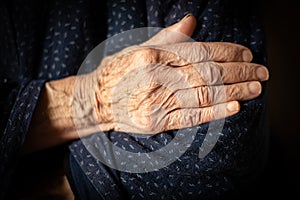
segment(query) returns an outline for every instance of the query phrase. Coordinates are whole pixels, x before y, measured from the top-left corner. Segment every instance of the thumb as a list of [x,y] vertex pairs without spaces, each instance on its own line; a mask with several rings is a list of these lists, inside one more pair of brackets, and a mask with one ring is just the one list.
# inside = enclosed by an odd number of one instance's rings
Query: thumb
[[141,45],[141,46],[152,45],[163,45],[181,42],[187,41],[192,35],[196,26],[196,19],[192,14],[188,14],[182,19],[177,23],[162,30],[154,36],[147,41],[142,44]]

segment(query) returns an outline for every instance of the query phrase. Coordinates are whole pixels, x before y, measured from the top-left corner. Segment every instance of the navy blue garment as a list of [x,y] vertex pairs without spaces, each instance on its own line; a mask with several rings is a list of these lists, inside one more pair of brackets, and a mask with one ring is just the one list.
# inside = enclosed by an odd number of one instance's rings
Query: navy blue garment
[[0,199],[4,199],[3,195],[9,191],[14,195],[14,171],[18,162],[20,149],[25,139],[28,129],[41,89],[46,81],[53,80],[76,74],[82,62],[88,53],[98,44],[106,38],[106,18],[101,1],[51,1],[27,0],[28,1],[17,0],[13,1],[0,1],[0,18],[1,22],[0,29],[0,83],[1,93],[0,98],[1,120],[0,125],[1,129],[0,134]]
[[[22,1],[3,1],[0,5],[0,19],[2,23],[0,29],[0,87],[2,93],[0,99],[1,118],[0,153],[0,200],[5,192],[13,191],[14,169],[18,162],[19,152],[25,138],[41,89],[46,81],[53,80],[76,74],[82,62],[89,52],[104,39],[120,32],[144,26],[165,27],[175,23],[190,12],[197,18],[198,24],[193,37],[197,41],[222,41],[238,43],[247,46],[252,50],[254,57],[253,62],[266,64],[266,60],[263,33],[260,21],[254,1],[214,0],[186,1],[182,0],[108,1],[85,0],[75,1],[54,1],[46,2],[34,0]],[[229,191],[234,191],[250,182],[263,165],[267,139],[267,132],[263,130],[265,100],[263,94],[259,98],[241,103],[241,110],[238,114],[226,119],[223,131],[217,143],[211,152],[204,158],[198,158],[199,149],[206,135],[209,123],[197,126],[197,134],[188,150],[172,164],[155,172],[143,173],[129,173],[115,170],[106,166],[90,155],[81,139],[70,144],[70,154],[67,161],[69,171],[68,175],[75,194],[82,199],[94,198],[113,199],[127,198],[134,199],[209,199],[220,198]],[[136,138],[125,133],[115,132],[104,133],[112,142],[126,150],[138,153],[153,151],[162,147],[171,141],[176,135],[178,131],[171,131],[148,138]],[[95,134],[87,138],[92,141],[96,140],[99,135]],[[107,46],[107,54],[111,53],[110,46]]]

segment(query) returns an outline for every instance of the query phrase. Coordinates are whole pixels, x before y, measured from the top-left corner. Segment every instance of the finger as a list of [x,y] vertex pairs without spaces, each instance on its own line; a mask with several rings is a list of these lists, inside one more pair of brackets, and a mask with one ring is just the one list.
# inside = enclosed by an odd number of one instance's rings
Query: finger
[[268,80],[269,76],[268,69],[262,65],[253,63],[243,62],[228,62],[224,63],[210,62],[201,63],[193,64],[193,66],[197,71],[207,85],[220,84],[224,83],[225,84],[235,83],[247,81],[253,81],[255,80],[260,81],[264,81]]
[[241,62],[228,62],[224,63],[212,62],[203,62],[187,66],[174,68],[191,86],[196,87],[207,85],[228,84],[249,81],[265,81],[269,79],[269,74],[268,70],[265,66],[253,63]]
[[150,39],[142,44],[140,45],[142,46],[155,45],[163,45],[175,43],[182,42],[189,40],[193,33],[196,26],[196,20],[194,16],[190,14],[187,14],[182,20],[175,24],[162,30]]
[[243,101],[252,99],[257,97],[261,92],[261,84],[255,80],[250,82],[246,82],[229,85],[211,86],[205,86],[176,91],[174,97],[178,103],[180,108],[190,108],[205,107],[227,102],[232,101]]
[[227,117],[236,114],[240,109],[239,103],[236,101],[233,101],[225,103],[219,104],[213,106],[201,108],[181,109],[173,110],[175,111],[170,112],[166,118],[167,120],[166,126],[166,130],[178,129],[190,127],[200,124]]
[[178,62],[179,66],[183,63],[182,60],[184,60],[186,64],[193,64],[201,62],[213,61],[218,62],[250,62],[252,59],[252,54],[250,50],[244,46],[232,43],[222,42],[185,42],[181,43],[178,43],[166,45],[151,47],[159,50],[161,61],[163,63],[171,63],[176,66]]

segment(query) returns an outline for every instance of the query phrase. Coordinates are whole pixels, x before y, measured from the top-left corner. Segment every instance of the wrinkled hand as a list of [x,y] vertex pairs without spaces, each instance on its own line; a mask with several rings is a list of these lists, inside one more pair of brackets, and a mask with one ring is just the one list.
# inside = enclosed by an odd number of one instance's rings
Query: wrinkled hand
[[[226,117],[237,113],[240,109],[238,101],[250,100],[258,96],[261,92],[261,85],[259,81],[264,81],[268,79],[268,70],[262,65],[251,63],[252,57],[250,50],[243,46],[231,43],[213,42],[209,43],[199,42],[185,42],[192,34],[197,23],[193,16],[187,16],[177,24],[165,29],[143,44],[127,48],[111,56],[105,58],[94,72],[82,77],[80,82],[83,94],[85,93],[91,97],[84,97],[93,107],[88,113],[93,112],[102,130],[114,130],[127,132],[152,134],[174,129],[184,128]],[[83,105],[79,106],[84,109]]]

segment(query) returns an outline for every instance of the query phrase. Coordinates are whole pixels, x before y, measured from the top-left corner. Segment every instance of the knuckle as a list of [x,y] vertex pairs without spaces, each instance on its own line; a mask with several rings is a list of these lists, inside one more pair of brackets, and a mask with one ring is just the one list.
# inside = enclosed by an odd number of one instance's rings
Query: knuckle
[[236,85],[234,85],[228,88],[228,92],[227,94],[230,99],[241,99],[242,97],[242,91],[240,87]]
[[138,63],[148,64],[155,63],[155,62],[157,59],[157,51],[155,49],[147,48],[143,48],[139,50],[134,52],[134,58],[132,59]]
[[198,56],[200,53],[200,60],[208,60],[211,56],[212,50],[210,46],[211,45],[207,45],[209,44],[204,42],[199,42],[197,47],[194,47],[194,49],[196,49],[200,52],[197,52]]
[[201,75],[206,84],[218,84],[222,82],[222,76],[221,71],[222,67],[221,67],[217,64],[214,62],[206,62],[208,63],[204,63],[204,66]]
[[248,72],[246,64],[241,64],[240,69],[238,73],[239,78],[242,80],[246,80],[249,75],[249,70]]
[[211,121],[213,119],[214,115],[214,109],[212,108],[208,108],[206,109],[202,109],[201,112],[201,123]]
[[200,106],[205,106],[209,105],[209,104],[211,100],[211,95],[209,89],[209,87],[208,86],[204,86],[197,89],[197,90],[199,105]]
[[184,128],[193,126],[197,124],[198,116],[195,110],[188,110],[190,111],[183,112],[179,111],[178,113],[177,111],[177,115],[173,115],[173,120],[174,126],[176,126],[178,128]]
[[214,62],[215,68],[217,70],[218,80],[216,83],[213,84],[222,84],[225,79],[225,72],[224,65],[220,64]]

